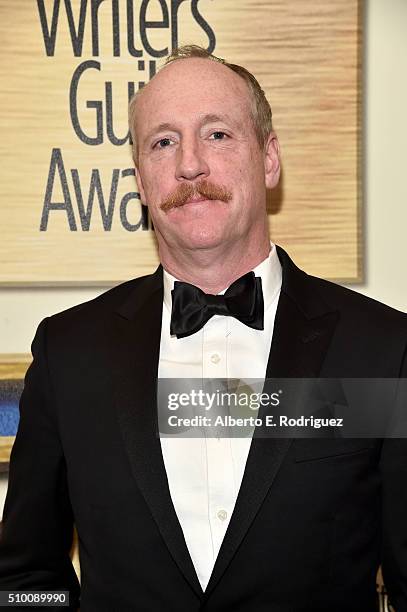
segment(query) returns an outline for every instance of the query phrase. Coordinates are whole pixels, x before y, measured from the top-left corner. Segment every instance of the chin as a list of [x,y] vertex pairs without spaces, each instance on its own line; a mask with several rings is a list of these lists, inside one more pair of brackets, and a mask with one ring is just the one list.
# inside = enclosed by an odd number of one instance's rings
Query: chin
[[178,236],[178,243],[184,245],[184,247],[192,250],[197,249],[208,249],[215,248],[223,243],[224,243],[224,233],[220,231],[213,232],[213,227],[207,229],[200,227],[202,228],[196,228],[196,231],[190,231],[187,233]]

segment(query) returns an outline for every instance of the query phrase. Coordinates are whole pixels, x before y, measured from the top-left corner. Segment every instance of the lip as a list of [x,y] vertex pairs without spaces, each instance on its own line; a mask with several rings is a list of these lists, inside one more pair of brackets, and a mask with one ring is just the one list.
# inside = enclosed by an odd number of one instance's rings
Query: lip
[[188,200],[184,205],[201,203],[203,202],[210,201],[206,198],[201,196],[197,197],[195,197]]

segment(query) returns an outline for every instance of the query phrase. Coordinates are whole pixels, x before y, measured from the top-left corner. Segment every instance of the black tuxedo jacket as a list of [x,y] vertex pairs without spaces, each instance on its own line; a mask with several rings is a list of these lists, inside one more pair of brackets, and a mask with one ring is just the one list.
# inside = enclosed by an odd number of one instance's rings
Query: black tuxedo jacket
[[[0,589],[69,589],[73,609],[80,604],[81,612],[194,612],[200,610],[210,612],[376,612],[375,578],[380,563],[395,611],[407,612],[407,439],[253,439],[236,505],[205,594],[201,590],[170,496],[156,425],[156,388],[163,293],[161,267],[153,275],[131,280],[90,301],[42,321],[32,344],[34,360],[27,374],[20,409],[20,425],[12,453],[0,551]],[[299,270],[281,248],[277,251],[283,267],[283,280],[266,377],[406,377],[407,316],[381,304]],[[69,559],[74,522],[78,531],[81,568],[81,590]]]

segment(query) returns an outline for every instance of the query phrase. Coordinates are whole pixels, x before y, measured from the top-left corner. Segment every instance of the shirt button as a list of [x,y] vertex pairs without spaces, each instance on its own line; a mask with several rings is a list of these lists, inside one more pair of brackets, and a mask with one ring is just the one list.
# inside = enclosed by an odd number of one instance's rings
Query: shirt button
[[215,353],[211,355],[210,359],[212,363],[217,364],[220,362],[221,358],[219,354],[217,353]]
[[224,510],[219,510],[217,514],[218,518],[222,521],[225,521],[227,517],[227,512]]

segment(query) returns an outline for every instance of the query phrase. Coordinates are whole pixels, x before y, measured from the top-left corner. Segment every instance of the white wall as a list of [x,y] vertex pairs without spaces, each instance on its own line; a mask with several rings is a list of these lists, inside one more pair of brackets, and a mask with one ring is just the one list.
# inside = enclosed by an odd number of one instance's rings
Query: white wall
[[[407,93],[407,0],[368,0],[367,5],[365,43],[365,172],[366,282],[353,288],[403,311],[407,311]],[[51,288],[12,289],[0,288],[0,352],[12,353],[29,352],[31,342],[36,326],[43,317],[95,296],[105,289],[85,288]],[[0,508],[4,495],[5,483],[0,481]]]
[[366,27],[365,116],[365,238],[366,274],[364,283],[353,288],[403,311],[407,311],[407,80],[407,0],[368,0],[367,4]]

